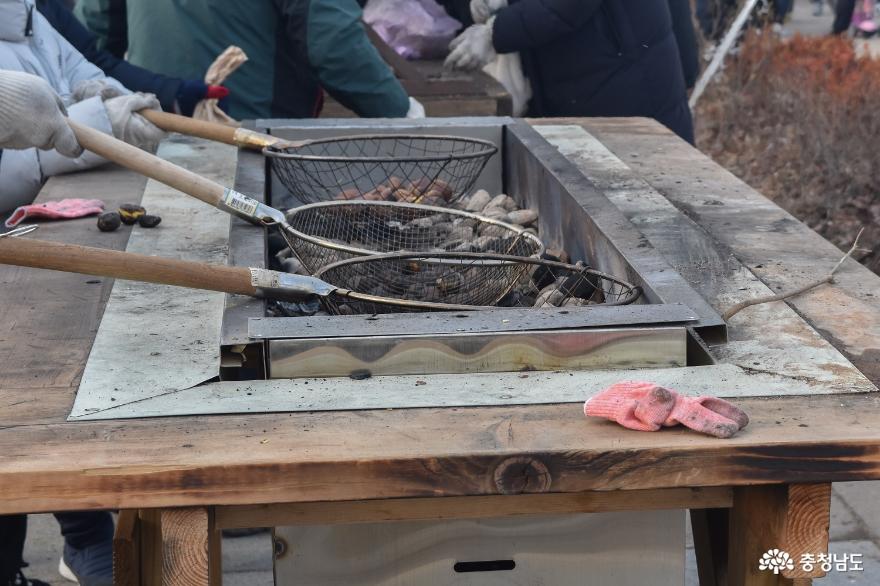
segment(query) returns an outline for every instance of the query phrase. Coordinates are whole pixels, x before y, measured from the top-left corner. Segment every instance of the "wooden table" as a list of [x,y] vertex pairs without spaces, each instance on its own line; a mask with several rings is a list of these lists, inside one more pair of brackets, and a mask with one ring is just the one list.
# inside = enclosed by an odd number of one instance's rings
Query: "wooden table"
[[[168,418],[70,423],[66,421],[112,282],[59,273],[4,267],[0,269],[0,513],[120,508],[116,556],[119,584],[216,584],[220,581],[219,530],[223,527],[675,508],[691,508],[701,584],[809,584],[810,576],[797,570],[780,575],[758,571],[757,560],[771,546],[793,554],[827,550],[831,481],[880,479],[880,395],[865,393],[765,398],[760,393],[737,402],[751,415],[750,427],[731,440],[717,440],[677,428],[651,434],[628,431],[606,422],[584,419],[578,404],[444,409],[419,409]],[[619,205],[668,259],[718,310],[729,306],[739,280],[756,278],[773,290],[789,288],[835,264],[841,252],[654,122],[630,119],[567,121],[583,125],[640,175],[640,182],[664,198],[624,198]],[[874,383],[880,382],[880,278],[851,263],[834,284],[788,302],[806,323],[836,347]],[[51,180],[39,197],[43,200],[74,196],[98,197],[110,205],[137,200],[146,182],[125,171],[107,168]],[[39,238],[117,248],[125,247],[125,232],[98,235],[92,218],[44,226]],[[771,319],[751,317],[748,310],[731,320],[731,341],[749,339],[775,326]],[[778,341],[792,357],[826,341],[800,333]],[[778,368],[768,344],[768,365],[756,349],[754,372]],[[832,365],[840,377],[855,369]]]

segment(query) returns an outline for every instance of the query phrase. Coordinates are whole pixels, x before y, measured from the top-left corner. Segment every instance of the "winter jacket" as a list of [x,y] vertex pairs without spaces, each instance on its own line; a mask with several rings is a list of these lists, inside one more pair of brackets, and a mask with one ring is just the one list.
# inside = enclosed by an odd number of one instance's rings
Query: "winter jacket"
[[55,30],[59,33],[90,62],[102,70],[107,76],[112,77],[131,90],[155,94],[165,111],[175,111],[175,102],[183,80],[156,74],[131,64],[98,47],[96,36],[79,22],[63,0],[36,0],[37,8]]
[[499,53],[520,52],[525,74],[530,80],[533,94],[528,113],[534,116],[644,116],[656,119],[688,141],[693,142],[693,127],[678,50],[667,0],[520,0],[497,12],[493,28],[493,44]]
[[[71,119],[110,134],[113,130],[101,98],[97,97],[70,105],[71,93],[79,82],[92,79],[106,79],[124,93],[130,93],[116,81],[106,77],[102,71],[90,63],[53,29],[42,15],[34,8],[32,0],[0,0],[0,69],[22,71],[36,75],[46,80],[68,105],[68,114]],[[104,162],[100,157],[88,152],[75,159],[66,158],[55,151],[42,151],[35,149],[16,150],[6,149],[0,152],[0,213],[32,202],[46,177],[95,166]]]
[[[238,119],[275,117],[304,118],[317,116],[322,106],[322,88],[345,106],[364,117],[403,117],[409,109],[407,94],[366,36],[361,19],[361,8],[356,0],[263,0],[258,2],[202,0],[127,0],[128,60],[147,69],[178,77],[201,77],[216,57],[231,44],[241,47],[250,59],[224,82],[231,92],[228,102],[229,114]],[[105,0],[79,0],[78,12],[87,18],[86,25],[95,32],[114,28],[105,21],[101,7],[114,4]]]
[[679,50],[686,88],[690,89],[694,87],[699,73],[699,64],[698,47],[690,0],[668,0],[673,24],[673,29]]

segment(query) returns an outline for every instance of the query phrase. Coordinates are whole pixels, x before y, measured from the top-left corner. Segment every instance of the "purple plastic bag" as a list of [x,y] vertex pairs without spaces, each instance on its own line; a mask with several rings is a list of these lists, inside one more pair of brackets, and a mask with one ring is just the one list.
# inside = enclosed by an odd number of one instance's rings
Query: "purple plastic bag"
[[460,22],[449,16],[443,8],[433,0],[369,0],[364,10],[363,18],[366,23],[372,26],[379,36],[399,54],[408,59],[431,59],[444,57],[448,52],[448,45],[462,26]]

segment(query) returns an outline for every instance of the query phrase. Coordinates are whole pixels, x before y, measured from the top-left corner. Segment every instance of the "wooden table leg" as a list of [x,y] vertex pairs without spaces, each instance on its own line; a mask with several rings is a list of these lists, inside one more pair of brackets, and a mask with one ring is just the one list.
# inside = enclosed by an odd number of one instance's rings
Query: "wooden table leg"
[[[120,524],[123,528],[123,533],[117,528],[118,555],[114,550],[114,570],[118,566],[121,572],[128,570],[132,563],[136,563],[138,578],[118,583],[122,586],[134,585],[147,586],[219,586],[222,581],[220,530],[215,527],[213,508],[194,507],[188,508],[145,510],[138,511],[134,519],[126,512],[125,516],[120,515]],[[134,525],[134,538],[125,539],[131,525]],[[137,552],[137,561],[132,561],[135,556],[128,552],[132,549]],[[129,547],[129,543],[135,543],[139,547]]]
[[115,586],[140,586],[140,530],[138,514],[138,510],[120,510],[118,517],[113,540],[113,581]]
[[[733,507],[729,511],[726,571],[721,573],[726,577],[720,583],[729,586],[808,586],[813,578],[825,575],[818,563],[808,572],[803,570],[800,561],[803,554],[827,554],[831,488],[830,484],[799,484],[740,487],[735,490]],[[770,549],[778,549],[788,554],[792,567],[783,567],[779,573],[758,568],[763,555]]]

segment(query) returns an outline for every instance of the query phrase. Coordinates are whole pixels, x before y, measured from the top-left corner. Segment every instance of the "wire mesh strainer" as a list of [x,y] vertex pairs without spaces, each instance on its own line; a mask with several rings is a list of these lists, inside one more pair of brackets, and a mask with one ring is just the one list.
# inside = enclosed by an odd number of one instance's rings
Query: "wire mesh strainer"
[[520,307],[582,306],[595,304],[622,305],[634,302],[640,295],[640,288],[613,276],[586,267],[541,259],[482,253],[440,253],[429,255],[392,253],[345,260],[323,268],[315,276],[337,286],[364,295],[400,299],[403,303],[398,307],[347,298],[344,293],[325,300],[328,310],[335,314],[366,314],[408,311],[425,311],[422,307],[405,308],[406,301],[468,306],[476,310],[489,306]]
[[389,134],[352,136],[313,140],[286,146],[267,146],[263,152],[270,161],[271,168],[283,185],[303,204],[340,199],[362,199],[375,192],[378,186],[388,185],[394,193],[386,196],[399,201],[435,203],[454,202],[469,191],[491,156],[497,152],[497,147],[489,141],[457,136]]
[[447,252],[485,252],[527,257],[539,257],[545,248],[537,236],[520,227],[459,210],[414,204],[383,202],[350,201],[317,203],[295,208],[287,212],[287,238],[292,250],[311,274],[330,264],[355,257],[388,252],[428,253]]

